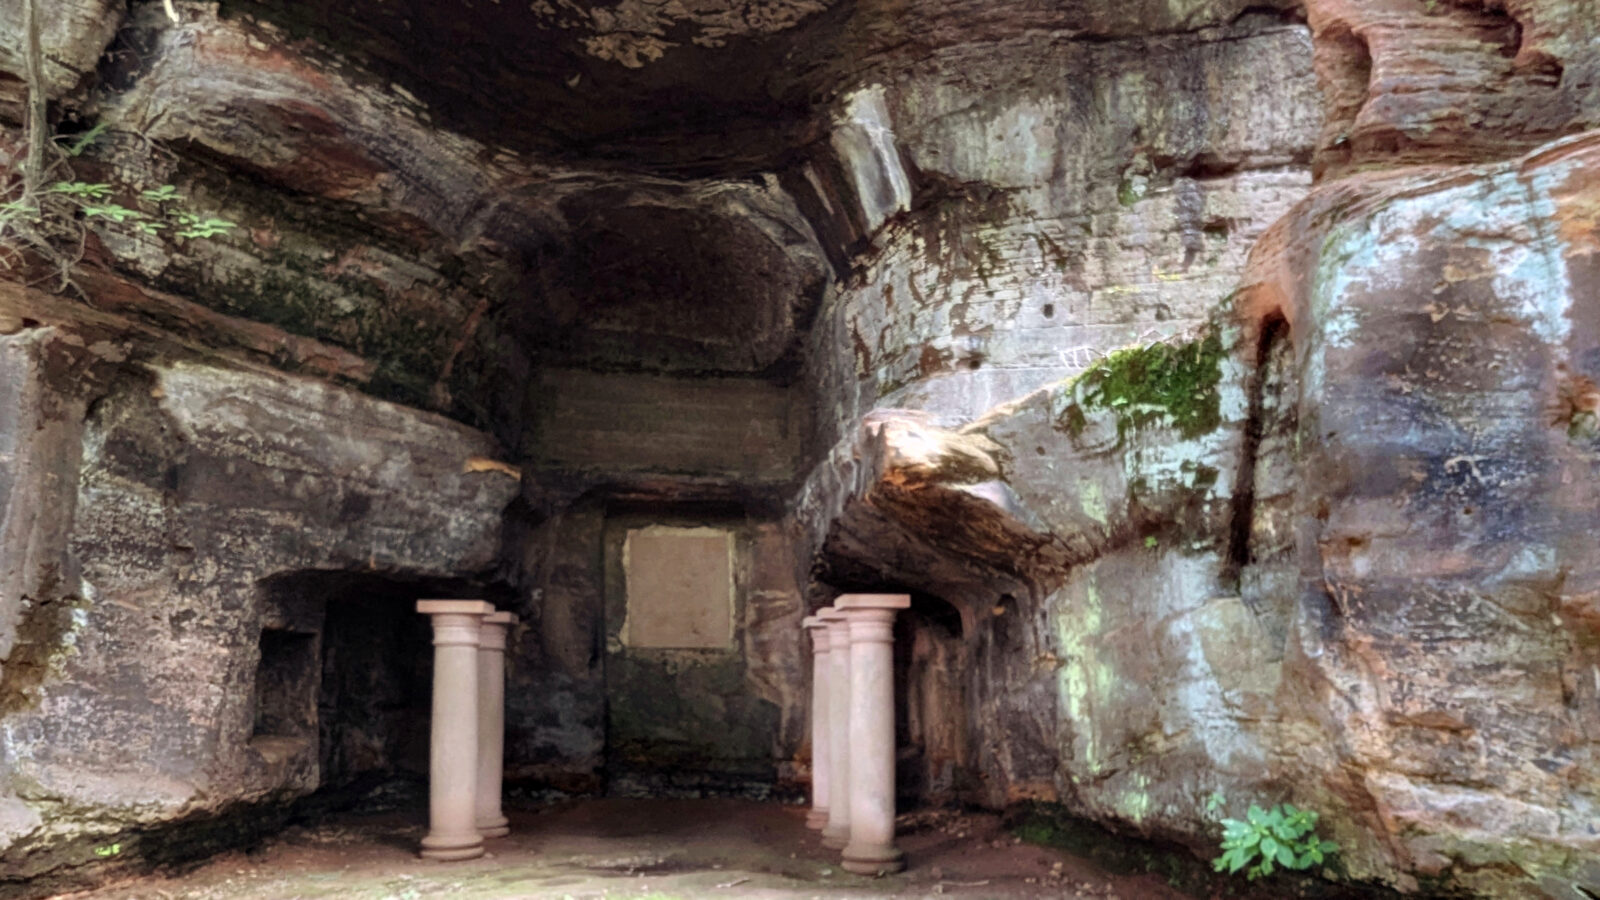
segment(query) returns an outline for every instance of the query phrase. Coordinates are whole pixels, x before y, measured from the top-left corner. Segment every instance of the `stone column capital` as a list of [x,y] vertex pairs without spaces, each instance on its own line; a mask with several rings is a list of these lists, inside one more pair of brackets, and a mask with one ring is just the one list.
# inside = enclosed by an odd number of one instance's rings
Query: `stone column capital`
[[910,594],[848,594],[840,596],[836,602],[848,625],[847,637],[851,644],[868,642],[893,643],[893,623],[895,615],[899,610],[910,608]]
[[489,615],[495,613],[494,605],[481,600],[457,599],[418,599],[417,604],[417,611],[422,614],[433,615],[448,614]]
[[910,594],[843,594],[836,599],[834,608],[844,612],[869,609],[900,610],[909,608],[911,601]]
[[802,628],[810,633],[812,641],[812,652],[816,655],[821,655],[830,651],[830,631],[827,621],[817,616],[807,616],[802,623]]
[[435,646],[478,646],[484,617],[494,612],[493,606],[487,602],[475,600],[425,599],[417,601],[417,612],[432,617]]
[[819,611],[817,616],[823,623],[829,636],[828,643],[831,651],[848,647],[849,641],[849,625],[845,611],[834,607],[829,607]]
[[484,651],[504,653],[506,647],[509,628],[517,622],[517,616],[508,612],[495,612],[484,616],[479,636],[479,648]]

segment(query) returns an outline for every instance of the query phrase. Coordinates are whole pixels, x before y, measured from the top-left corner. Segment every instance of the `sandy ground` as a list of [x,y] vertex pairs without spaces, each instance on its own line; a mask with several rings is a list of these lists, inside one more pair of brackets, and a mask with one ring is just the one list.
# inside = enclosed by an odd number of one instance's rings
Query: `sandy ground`
[[513,834],[490,842],[486,858],[449,864],[419,860],[414,851],[424,831],[420,817],[400,815],[337,817],[313,829],[292,829],[253,853],[229,853],[178,876],[150,876],[64,897],[99,900],[395,900],[507,898],[697,900],[705,898],[913,898],[954,896],[976,898],[1120,898],[1124,900],[1175,900],[1184,896],[1153,875],[1113,875],[1085,859],[1017,841],[993,815],[941,813],[907,817],[900,842],[910,865],[904,874],[874,879],[847,874],[804,823],[804,807],[729,800],[606,800],[580,802],[533,811],[510,811]]

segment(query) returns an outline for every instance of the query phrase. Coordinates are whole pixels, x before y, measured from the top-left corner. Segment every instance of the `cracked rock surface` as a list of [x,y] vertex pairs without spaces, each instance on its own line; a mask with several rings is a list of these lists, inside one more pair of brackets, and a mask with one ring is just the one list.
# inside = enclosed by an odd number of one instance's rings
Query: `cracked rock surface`
[[[44,2],[44,92],[60,147],[51,178],[107,185],[107,201],[150,218],[58,222],[68,264],[8,251],[0,283],[0,888],[32,896],[165,862],[244,842],[281,824],[294,802],[426,768],[426,636],[406,606],[420,596],[483,596],[522,617],[510,644],[506,778],[524,794],[794,797],[809,778],[807,657],[796,622],[844,590],[911,592],[900,627],[900,790],[908,803],[1046,804],[1117,830],[1214,855],[1219,818],[1283,800],[1316,809],[1341,852],[1326,876],[1409,893],[1580,899],[1600,893],[1600,550],[1595,543],[1600,437],[1600,19],[1591,0],[1137,0],[652,0],[176,2]],[[728,533],[732,642],[700,652],[627,646],[628,533],[652,526]],[[0,4],[0,162],[12,173],[24,155],[22,3]],[[179,213],[232,223],[206,239],[140,226]]]

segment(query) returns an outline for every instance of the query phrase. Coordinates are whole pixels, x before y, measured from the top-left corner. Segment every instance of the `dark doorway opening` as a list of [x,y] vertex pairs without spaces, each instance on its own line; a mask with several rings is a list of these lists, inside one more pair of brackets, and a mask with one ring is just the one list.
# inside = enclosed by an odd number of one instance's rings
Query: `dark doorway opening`
[[328,605],[321,666],[321,688],[318,701],[320,764],[324,787],[334,788],[390,775],[413,781],[427,778],[432,681],[431,627],[427,618],[415,612],[416,588],[412,585],[370,582],[353,587]]
[[969,783],[967,679],[970,671],[970,654],[964,638],[963,620],[957,608],[941,598],[914,593],[911,607],[897,616],[895,628],[897,783],[897,803],[902,810],[958,805]]
[[415,611],[416,600],[429,597],[496,598],[492,587],[460,579],[411,579],[349,572],[310,570],[278,576],[262,582],[261,663],[257,674],[254,746],[270,746],[287,739],[295,740],[316,763],[315,788],[332,799],[369,800],[375,793],[396,803],[416,803],[425,785],[429,761],[433,639],[429,619]]

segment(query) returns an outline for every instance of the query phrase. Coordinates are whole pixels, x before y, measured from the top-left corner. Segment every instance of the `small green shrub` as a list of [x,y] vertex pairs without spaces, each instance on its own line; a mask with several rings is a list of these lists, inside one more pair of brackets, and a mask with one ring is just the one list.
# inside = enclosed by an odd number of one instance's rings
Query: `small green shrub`
[[1222,854],[1213,861],[1214,870],[1235,873],[1248,866],[1247,875],[1250,880],[1273,873],[1276,867],[1295,870],[1305,870],[1324,862],[1327,857],[1338,850],[1337,844],[1319,838],[1314,834],[1319,814],[1312,810],[1302,810],[1290,804],[1282,804],[1266,810],[1252,804],[1245,820],[1223,819]]

